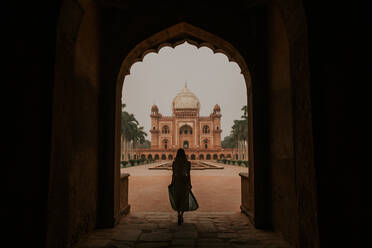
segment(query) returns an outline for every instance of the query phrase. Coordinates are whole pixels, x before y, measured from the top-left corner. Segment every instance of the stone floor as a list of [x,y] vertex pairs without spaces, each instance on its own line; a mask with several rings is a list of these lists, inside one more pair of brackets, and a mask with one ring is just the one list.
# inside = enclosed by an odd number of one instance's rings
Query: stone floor
[[278,234],[268,231],[258,230],[253,227],[246,216],[239,212],[186,212],[184,215],[184,223],[181,225],[177,225],[176,212],[139,212],[131,213],[127,216],[122,218],[120,222],[115,228],[111,229],[96,230],[79,244],[75,248],[144,248],[167,247],[197,247],[220,248],[224,247],[241,248],[262,248],[266,247],[271,248],[291,247]]

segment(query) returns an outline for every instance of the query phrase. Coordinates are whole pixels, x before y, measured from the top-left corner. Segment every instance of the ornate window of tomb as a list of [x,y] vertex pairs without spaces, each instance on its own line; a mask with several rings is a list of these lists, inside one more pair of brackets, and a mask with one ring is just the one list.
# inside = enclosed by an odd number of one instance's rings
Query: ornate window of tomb
[[206,134],[210,133],[210,131],[209,126],[205,125],[203,127],[203,133]]
[[162,132],[164,134],[168,134],[170,131],[169,132],[169,128],[166,124],[164,127],[163,125]]

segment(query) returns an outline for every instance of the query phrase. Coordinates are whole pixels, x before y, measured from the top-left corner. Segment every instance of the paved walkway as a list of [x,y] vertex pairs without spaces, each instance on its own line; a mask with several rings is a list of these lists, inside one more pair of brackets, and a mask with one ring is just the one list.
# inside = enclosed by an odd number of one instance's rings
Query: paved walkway
[[[191,170],[191,176],[192,190],[199,204],[198,212],[221,212],[232,211],[239,212],[241,200],[241,180],[238,172],[246,172],[249,170],[245,167],[228,165],[224,165],[224,169]],[[131,212],[144,212],[148,211],[153,212],[173,212],[169,203],[168,190],[168,185],[171,183],[172,170],[151,170],[147,169],[155,164],[148,164],[121,169],[121,172],[130,174],[129,181],[129,191],[128,200],[131,207]]]
[[171,179],[171,171],[165,170],[147,170],[152,164],[121,169],[121,171],[130,174],[129,181],[129,202],[132,206],[129,214],[121,219],[120,223],[115,228],[109,229],[102,229],[95,231],[79,244],[76,248],[153,248],[160,247],[225,248],[260,248],[269,247],[273,248],[290,247],[281,237],[272,232],[255,229],[246,216],[240,212],[240,181],[239,172],[247,172],[247,168],[228,165],[222,170],[191,170],[191,178],[194,194],[199,202],[199,209],[193,212],[184,212],[184,224],[177,226],[177,214],[170,207],[168,196],[167,187]]
[[240,213],[232,212],[212,212],[206,213],[196,211],[184,213],[184,223],[180,226],[176,224],[177,219],[175,213],[147,212],[141,212],[131,213],[122,219],[120,223],[114,229],[99,230],[95,231],[78,245],[75,247],[82,248],[144,248],[167,247],[224,248],[222,247],[231,248],[260,248],[269,247],[274,248],[291,247],[277,234],[272,232],[259,230],[255,229],[249,222],[247,217]]

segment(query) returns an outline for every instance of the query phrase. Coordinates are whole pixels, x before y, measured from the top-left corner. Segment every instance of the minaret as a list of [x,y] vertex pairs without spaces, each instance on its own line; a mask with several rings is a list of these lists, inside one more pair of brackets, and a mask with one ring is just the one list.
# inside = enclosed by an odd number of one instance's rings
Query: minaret
[[213,119],[213,135],[214,147],[217,148],[221,148],[221,131],[222,133],[221,124],[221,110],[219,105],[217,104],[216,104],[213,109],[213,114],[212,112],[211,116]]
[[151,134],[151,149],[155,149],[159,148],[158,139],[159,141],[159,118],[161,118],[161,114],[159,112],[158,106],[154,104],[151,109],[151,116],[150,114],[151,120],[151,128],[150,132]]

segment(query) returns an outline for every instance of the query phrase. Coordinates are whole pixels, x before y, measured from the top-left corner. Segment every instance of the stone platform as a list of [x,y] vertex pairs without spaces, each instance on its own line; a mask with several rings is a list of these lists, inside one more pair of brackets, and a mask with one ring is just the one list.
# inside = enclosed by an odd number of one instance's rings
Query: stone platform
[[[197,170],[216,169],[224,169],[224,167],[212,162],[198,161],[191,161],[191,170]],[[168,161],[170,162],[166,162],[158,164],[148,168],[148,169],[153,170],[172,170],[172,161]]]

